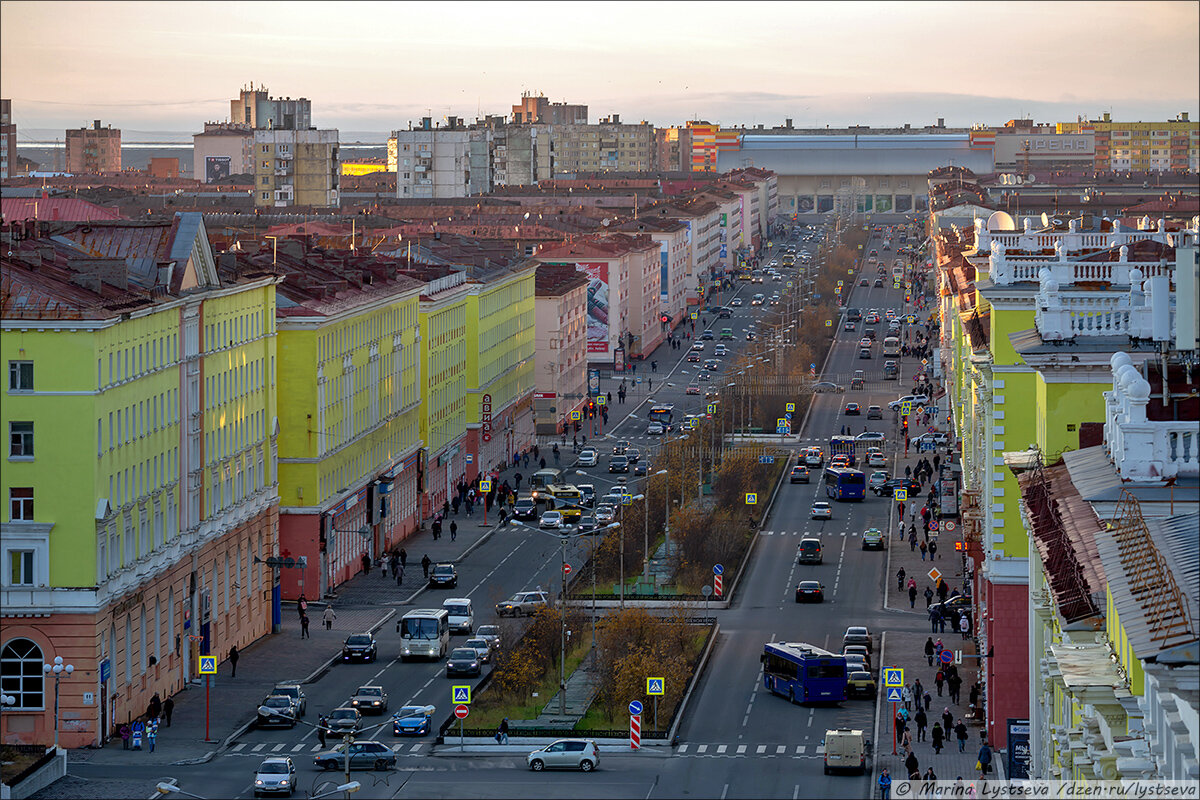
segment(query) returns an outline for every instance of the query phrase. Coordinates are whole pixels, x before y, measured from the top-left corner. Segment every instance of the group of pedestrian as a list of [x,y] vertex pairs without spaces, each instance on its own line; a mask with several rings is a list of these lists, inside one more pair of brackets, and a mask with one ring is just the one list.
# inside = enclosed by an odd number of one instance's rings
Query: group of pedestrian
[[149,702],[145,714],[118,727],[117,734],[122,740],[122,747],[126,750],[142,750],[145,746],[149,752],[154,752],[160,725],[164,720],[167,727],[170,727],[175,704],[173,698],[168,697],[164,702],[156,691]]

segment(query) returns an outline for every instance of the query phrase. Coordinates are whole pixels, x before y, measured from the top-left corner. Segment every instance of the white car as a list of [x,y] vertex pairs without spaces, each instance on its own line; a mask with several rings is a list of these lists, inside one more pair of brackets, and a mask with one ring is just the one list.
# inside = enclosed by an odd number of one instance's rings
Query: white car
[[912,395],[906,395],[888,403],[889,410],[897,410],[906,402],[910,402],[913,409],[920,406],[929,404],[929,397],[924,394],[916,394]]
[[819,519],[832,520],[832,508],[829,502],[821,501],[817,501],[812,504],[811,515],[811,519]]
[[598,461],[598,453],[594,448],[586,447],[579,453],[578,466],[587,467],[593,467],[597,465]]
[[727,347],[722,344],[717,344],[714,351],[714,355],[721,357],[728,356],[729,352]]
[[877,452],[872,452],[867,455],[867,467],[885,467],[887,464],[887,460],[883,453],[875,451]]
[[691,346],[691,351],[699,353],[704,351],[704,345],[702,341],[697,341]]
[[557,511],[545,511],[540,518],[539,527],[542,529],[552,529],[556,530],[562,528],[563,524],[562,514]]
[[665,429],[661,422],[657,421],[652,421],[647,425],[646,435],[663,435]]
[[294,794],[296,779],[296,768],[292,758],[284,756],[267,758],[260,765],[256,771],[254,782],[254,796],[258,797],[267,794],[285,794],[290,797]]

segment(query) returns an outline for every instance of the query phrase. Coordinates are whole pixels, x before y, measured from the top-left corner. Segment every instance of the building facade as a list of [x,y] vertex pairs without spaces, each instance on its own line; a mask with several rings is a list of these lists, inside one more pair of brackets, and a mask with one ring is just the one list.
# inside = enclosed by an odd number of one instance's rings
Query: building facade
[[287,207],[291,206],[334,207],[339,206],[339,150],[337,130],[254,129],[253,133],[254,201],[256,207]]
[[427,199],[465,197],[491,190],[489,153],[490,129],[463,126],[456,117],[449,117],[446,126],[433,128],[432,118],[422,118],[420,128],[393,132],[389,142],[389,154],[395,144],[396,195],[402,199]]
[[553,175],[599,171],[620,172],[643,171],[651,169],[654,152],[654,128],[646,121],[637,124],[621,123],[618,115],[613,115],[595,124],[555,124],[550,126],[553,160],[552,167]]
[[12,117],[11,99],[0,99],[0,178],[10,178],[15,174],[17,162],[16,143],[16,127]]
[[586,125],[588,121],[588,106],[580,104],[552,103],[541,93],[534,95],[529,92],[522,92],[520,104],[511,106],[511,121],[515,123],[534,124],[577,124]]
[[254,161],[254,130],[245,124],[205,122],[203,133],[193,134],[193,177],[204,184],[215,183],[234,175],[255,174]]
[[1190,121],[1186,112],[1180,113],[1176,119],[1147,122],[1115,122],[1107,112],[1098,119],[1057,123],[1056,128],[1059,134],[1090,134],[1094,137],[1095,157],[1095,169],[1099,171],[1134,172],[1159,171],[1200,172],[1200,123]]
[[270,98],[269,90],[261,86],[256,90],[251,82],[241,90],[238,98],[231,100],[230,123],[247,126],[252,129],[262,129],[309,130],[312,126],[311,101],[305,98],[289,99]]
[[553,435],[565,430],[572,411],[578,411],[586,404],[588,393],[587,380],[586,321],[589,278],[573,266],[540,264],[537,268],[536,280],[535,319],[534,419],[537,435]]
[[100,120],[95,120],[92,127],[67,130],[65,136],[66,168],[67,172],[77,174],[96,174],[121,172],[121,131],[110,126],[102,128]]

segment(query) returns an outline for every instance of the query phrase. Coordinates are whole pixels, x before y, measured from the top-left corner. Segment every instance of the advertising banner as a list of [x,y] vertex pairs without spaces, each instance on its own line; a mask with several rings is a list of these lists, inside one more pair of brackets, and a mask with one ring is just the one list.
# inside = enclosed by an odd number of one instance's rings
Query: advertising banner
[[911,211],[912,203],[912,196],[905,194],[897,194],[895,197],[895,211],[899,213],[905,213]]
[[814,205],[813,197],[807,195],[797,196],[797,209],[799,213],[810,213],[813,211]]
[[824,213],[831,212],[834,206],[834,199],[833,195],[817,195],[818,206],[817,208],[818,212]]
[[915,195],[915,211],[924,212],[928,210],[928,195]]
[[1028,719],[1007,718],[1007,727],[1008,761],[1006,776],[1009,780],[1026,780],[1029,776],[1028,771],[1031,758],[1030,747],[1030,723]]
[[666,242],[660,242],[660,297],[663,313],[668,313],[669,299],[669,282],[668,251]]
[[876,213],[889,213],[892,209],[892,199],[891,195],[875,195],[875,207]]
[[229,177],[231,173],[231,157],[225,156],[207,156],[205,159],[205,183],[214,183]]
[[609,286],[609,264],[605,262],[584,262],[575,264],[577,268],[585,272],[589,278],[587,294],[587,353],[608,353],[610,349],[609,338],[610,291]]

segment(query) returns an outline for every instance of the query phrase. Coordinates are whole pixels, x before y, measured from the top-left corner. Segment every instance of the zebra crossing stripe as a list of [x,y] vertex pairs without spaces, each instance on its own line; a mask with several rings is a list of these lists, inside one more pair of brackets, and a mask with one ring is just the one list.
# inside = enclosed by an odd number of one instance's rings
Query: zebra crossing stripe
[[678,751],[679,754],[683,754],[686,753],[688,746],[687,744],[683,744],[679,746]]
[[318,744],[314,744],[309,751],[314,753],[319,751],[323,749],[322,745]]
[[418,752],[422,747],[422,743],[414,743],[410,751],[409,750],[410,754],[414,754]]
[[718,754],[723,754],[725,753],[727,749],[727,745],[723,744],[722,744],[718,746],[717,751]]
[[396,753],[400,753],[402,751],[403,745],[401,744],[397,744],[392,747],[392,751]]
[[778,745],[776,750],[776,754],[781,754],[785,753],[786,749],[786,745]]
[[802,745],[798,746],[797,745],[796,752],[797,754],[802,755],[804,754],[806,750],[806,746]]
[[286,743],[280,743],[272,748],[272,752],[278,752],[283,749],[286,745]]
[[743,744],[744,745],[738,745],[736,753],[739,755],[746,753],[747,746]]
[[247,745],[247,743],[240,743],[231,748],[231,752],[239,752],[244,749]]
[[256,745],[252,748],[252,752],[259,752],[266,747],[268,743],[260,743]]
[[704,744],[700,745],[698,745],[697,752],[701,754],[705,753],[707,750],[708,745]]
[[766,745],[759,745],[756,750],[756,754],[761,754],[765,753],[766,747]]
[[306,746],[302,743],[298,744],[293,747],[291,752],[298,752],[304,748]]

